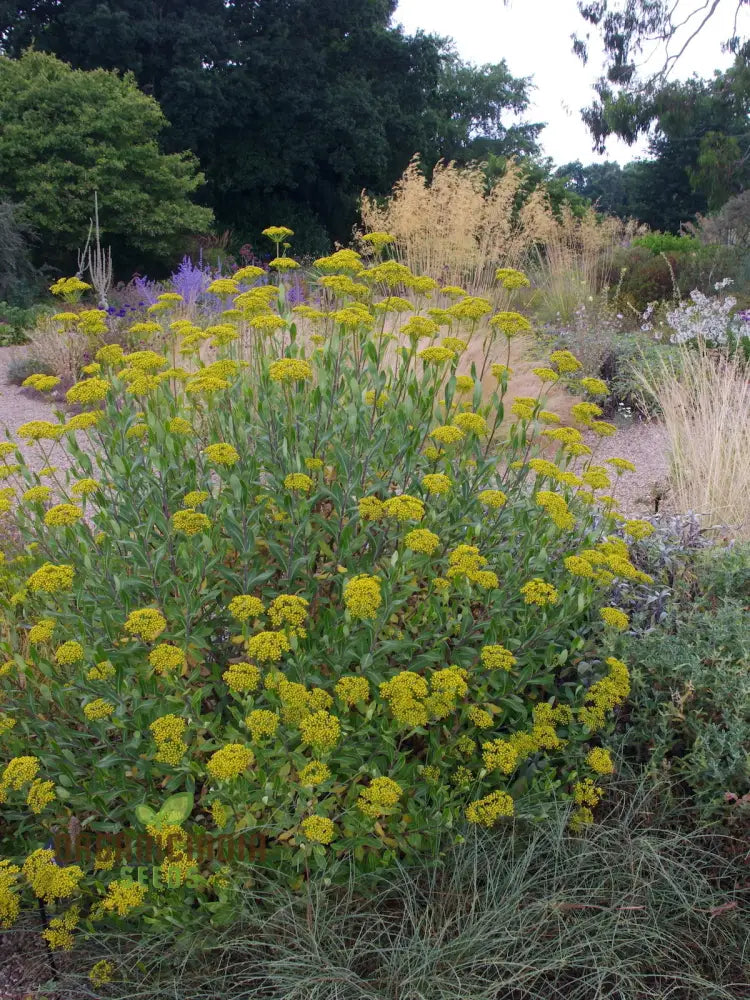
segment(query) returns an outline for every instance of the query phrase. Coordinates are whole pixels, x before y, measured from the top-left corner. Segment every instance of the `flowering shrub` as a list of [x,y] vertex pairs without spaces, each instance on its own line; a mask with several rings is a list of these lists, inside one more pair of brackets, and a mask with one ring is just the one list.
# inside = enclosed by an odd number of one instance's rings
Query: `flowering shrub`
[[[8,924],[38,896],[53,908],[58,924],[44,932],[52,946],[68,947],[77,926],[88,932],[101,920],[138,915],[156,921],[168,908],[206,906],[214,919],[231,918],[232,866],[191,856],[188,837],[263,833],[268,857],[285,878],[327,866],[330,858],[349,853],[366,869],[432,846],[466,820],[481,825],[544,817],[557,797],[571,800],[574,829],[589,822],[614,763],[599,743],[613,710],[629,693],[628,669],[615,653],[627,616],[612,606],[607,593],[619,579],[644,580],[612,526],[640,539],[651,527],[616,514],[612,488],[628,461],[597,465],[578,427],[566,427],[544,407],[544,386],[581,368],[570,351],[555,351],[539,375],[539,394],[509,401],[506,343],[528,324],[517,313],[499,312],[484,333],[494,388],[485,396],[475,368],[460,370],[467,337],[492,307],[490,301],[442,292],[391,260],[366,268],[353,250],[316,261],[325,306],[288,308],[282,266],[278,286],[249,287],[258,269],[246,268],[214,290],[226,303],[221,323],[201,329],[183,314],[179,294],[161,295],[152,308],[152,334],[165,353],[106,345],[67,398],[85,408],[56,422],[32,421],[1,446],[4,508],[16,501],[25,554],[4,566],[0,726],[0,791],[5,839],[19,855],[0,869],[0,922]],[[108,848],[61,866],[47,844],[56,832],[81,828],[92,835],[141,830],[162,850],[158,889],[139,885]],[[590,379],[593,393],[573,408],[577,423],[603,437],[615,432],[595,402],[607,388]],[[46,449],[61,442],[72,462],[66,475],[25,465],[24,448]],[[201,361],[207,345],[216,349],[216,361]],[[425,322],[407,322],[405,305]]]
[[[683,344],[693,341],[705,343],[711,346],[723,346],[732,340],[736,341],[745,334],[745,325],[742,316],[734,317],[733,311],[737,303],[736,297],[728,295],[716,295],[710,297],[697,290],[690,292],[690,299],[680,303],[677,308],[665,314],[667,322],[674,332],[669,339],[675,344]],[[728,279],[715,284],[715,290],[718,294],[732,282]]]

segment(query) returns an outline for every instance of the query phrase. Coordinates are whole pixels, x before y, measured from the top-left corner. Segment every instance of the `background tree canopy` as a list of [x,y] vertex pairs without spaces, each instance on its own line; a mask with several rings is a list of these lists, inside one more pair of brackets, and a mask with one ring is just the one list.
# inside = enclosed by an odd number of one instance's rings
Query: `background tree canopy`
[[6,53],[16,58],[31,44],[82,69],[104,68],[132,72],[140,87],[158,100],[170,124],[161,141],[167,152],[189,148],[198,156],[207,181],[202,194],[220,224],[251,237],[272,217],[284,220],[306,235],[309,249],[318,249],[330,237],[346,239],[355,220],[357,199],[363,187],[379,193],[388,191],[416,150],[422,153],[428,170],[440,157],[474,158],[480,140],[484,154],[535,153],[539,125],[505,124],[506,117],[523,112],[528,103],[528,80],[512,77],[504,62],[476,68],[460,61],[447,40],[419,33],[410,37],[390,24],[397,0],[207,0],[28,0],[16,4],[2,0],[0,7],[0,41]]
[[3,124],[0,133],[0,198],[24,203],[24,217],[39,234],[40,250],[48,263],[61,266],[75,260],[75,250],[84,242],[93,208],[94,190],[100,193],[102,229],[116,254],[129,261],[152,262],[172,255],[191,233],[203,231],[211,224],[211,210],[192,204],[189,198],[203,180],[192,153],[161,153],[156,139],[166,120],[156,102],[139,91],[132,76],[121,77],[105,70],[78,72],[51,55],[30,51],[17,60],[0,57],[0,104]]

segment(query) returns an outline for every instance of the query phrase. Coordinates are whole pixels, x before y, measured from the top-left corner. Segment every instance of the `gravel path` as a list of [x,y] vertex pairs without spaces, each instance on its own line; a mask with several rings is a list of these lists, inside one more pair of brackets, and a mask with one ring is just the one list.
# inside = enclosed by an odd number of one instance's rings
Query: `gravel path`
[[656,421],[632,423],[621,428],[613,438],[598,439],[593,435],[586,437],[586,441],[595,451],[595,464],[600,464],[606,459],[616,457],[626,458],[636,466],[636,473],[626,472],[616,480],[613,494],[620,502],[620,512],[636,517],[643,517],[657,513],[674,513],[668,484],[669,480],[668,440],[664,425]]

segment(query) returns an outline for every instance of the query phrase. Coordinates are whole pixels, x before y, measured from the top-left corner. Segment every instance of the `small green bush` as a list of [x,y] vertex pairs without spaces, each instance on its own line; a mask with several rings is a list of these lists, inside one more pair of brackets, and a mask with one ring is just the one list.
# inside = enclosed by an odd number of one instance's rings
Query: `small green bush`
[[9,383],[14,385],[21,386],[28,377],[36,373],[48,375],[54,374],[51,366],[47,365],[33,357],[23,357],[12,360],[8,365],[6,371],[6,378]]
[[684,235],[677,235],[669,233],[654,232],[633,239],[632,246],[643,247],[649,250],[652,254],[657,255],[663,253],[682,253],[697,250],[701,245],[696,238]]
[[6,302],[0,302],[0,346],[22,344],[27,342],[27,331],[35,326],[38,320],[44,315],[52,311],[51,308],[40,304],[25,308],[11,305]]
[[[655,770],[667,768],[674,782],[683,784],[700,816],[708,818],[738,814],[737,803],[750,793],[750,548],[740,546],[727,550],[710,549],[690,559],[666,609],[662,626],[630,639],[627,645],[633,676],[630,711],[623,735],[629,752]],[[750,818],[750,808],[739,805],[740,817]]]

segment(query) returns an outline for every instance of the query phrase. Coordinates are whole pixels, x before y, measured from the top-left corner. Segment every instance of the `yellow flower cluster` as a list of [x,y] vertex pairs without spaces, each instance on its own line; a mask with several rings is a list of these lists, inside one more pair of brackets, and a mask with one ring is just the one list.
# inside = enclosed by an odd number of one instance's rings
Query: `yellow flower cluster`
[[120,917],[125,917],[142,904],[147,894],[147,887],[131,880],[116,880],[108,884],[106,894],[100,904],[102,912],[113,913]]
[[286,476],[284,480],[284,487],[289,490],[305,493],[309,493],[313,486],[313,480],[307,475],[303,473],[291,473]]
[[35,896],[45,902],[52,903],[58,899],[66,898],[73,894],[85,874],[78,865],[59,866],[55,863],[54,852],[48,849],[38,849],[28,856],[22,867],[22,872]]
[[423,502],[418,498],[405,494],[394,496],[383,502],[383,512],[385,516],[394,518],[402,522],[412,520],[420,521],[424,516],[425,510]]
[[281,594],[274,599],[269,606],[268,613],[270,619],[275,628],[280,628],[287,625],[292,632],[304,638],[305,632],[303,626],[306,619],[309,603],[306,599],[296,595]]
[[466,817],[469,822],[489,828],[493,826],[499,818],[512,816],[514,812],[514,803],[512,797],[504,792],[497,790],[468,805],[465,812]]
[[607,676],[591,685],[586,693],[585,700],[586,704],[578,712],[579,721],[593,731],[600,729],[605,725],[607,713],[623,702],[630,693],[630,682],[628,669],[624,662],[614,657],[609,657],[606,661],[608,668]]
[[240,457],[238,452],[233,446],[226,443],[217,443],[203,448],[203,453],[210,462],[217,465],[221,465],[232,466],[238,462]]
[[55,661],[61,665],[71,665],[81,661],[84,657],[84,650],[81,644],[74,640],[70,640],[59,646],[55,652]]
[[176,765],[181,759],[187,750],[187,746],[182,738],[186,728],[186,721],[172,713],[157,719],[150,724],[149,728],[152,733],[157,744],[156,760],[167,764]]
[[261,709],[251,711],[245,721],[248,728],[253,739],[257,741],[275,734],[279,724],[279,718],[277,714],[269,710]]
[[485,668],[494,670],[498,669],[506,671],[511,671],[516,662],[516,657],[505,647],[501,645],[488,645],[483,647],[480,653],[480,659]]
[[357,801],[357,807],[363,814],[375,819],[391,810],[398,802],[404,792],[398,783],[387,777],[375,777],[368,787],[360,791]]
[[416,529],[407,533],[404,538],[405,547],[411,551],[431,555],[437,548],[440,543],[440,539],[438,535],[426,529]]
[[177,511],[171,518],[174,529],[183,533],[188,536],[193,536],[199,533],[210,530],[211,522],[208,516],[190,508]]
[[334,839],[335,827],[333,821],[326,817],[315,815],[306,818],[301,822],[301,832],[308,841],[327,845]]
[[213,753],[206,765],[208,772],[216,778],[222,780],[229,780],[238,776],[248,769],[256,760],[252,750],[240,744],[230,743]]
[[358,703],[366,703],[369,699],[370,693],[369,682],[366,677],[360,675],[342,676],[334,686],[334,690],[339,699],[346,705],[350,707]]
[[97,377],[92,377],[79,382],[72,386],[66,393],[66,398],[69,403],[84,405],[90,405],[105,399],[111,387],[111,383],[107,380]]
[[318,753],[323,753],[331,751],[339,741],[341,733],[341,728],[339,719],[322,709],[307,716],[300,721],[299,726],[302,743],[310,746]]
[[130,613],[124,624],[124,630],[130,634],[142,639],[147,642],[152,642],[167,628],[167,622],[163,615],[157,609],[148,608],[136,610]]
[[248,638],[245,649],[252,658],[262,663],[271,662],[278,662],[291,648],[288,636],[282,631],[262,631]]
[[107,960],[101,960],[94,964],[89,972],[89,979],[92,985],[96,988],[102,987],[113,980],[115,969],[112,963]]
[[45,618],[40,620],[29,630],[28,637],[29,643],[34,646],[42,644],[50,640],[56,627],[55,619]]
[[550,491],[543,490],[536,493],[535,500],[538,505],[543,508],[555,525],[562,530],[570,530],[575,527],[575,518],[569,509],[565,498],[560,494]]
[[313,786],[319,785],[326,781],[332,776],[329,767],[323,762],[316,760],[312,760],[300,770],[298,776],[299,780],[302,785]]
[[106,700],[100,698],[94,700],[83,707],[84,716],[90,721],[97,721],[105,719],[111,716],[114,712],[115,706]]
[[229,602],[228,609],[231,615],[238,620],[243,622],[251,618],[257,617],[264,612],[264,605],[260,599],[251,595],[238,595]]
[[367,620],[374,619],[382,603],[382,597],[379,578],[365,574],[360,574],[347,581],[343,590],[343,597],[346,608],[352,617]]
[[251,692],[257,690],[260,685],[261,679],[261,673],[259,668],[254,664],[246,662],[232,663],[222,675],[224,681],[232,691],[239,693]]
[[62,915],[51,918],[42,935],[51,950],[71,950],[74,945],[73,931],[77,928],[80,918],[80,908],[75,904]]
[[285,358],[272,363],[269,369],[269,376],[272,381],[281,382],[286,382],[303,381],[312,377],[313,373],[312,368],[308,362],[302,360],[289,358]]
[[619,609],[612,607],[600,608],[600,617],[605,623],[619,631],[623,631],[627,629],[630,623],[629,616]]
[[539,606],[553,605],[557,603],[559,599],[558,593],[555,587],[538,578],[534,578],[526,583],[520,590],[526,604],[531,604]]
[[77,522],[82,517],[83,513],[82,509],[76,505],[70,504],[60,504],[50,508],[44,515],[44,523],[49,526],[69,526]]
[[614,773],[614,764],[610,752],[602,748],[594,748],[587,754],[586,761],[590,768],[597,774],[606,775]]
[[494,489],[482,490],[478,495],[479,502],[484,506],[494,509],[499,509],[507,503],[507,497],[505,493],[500,490]]

